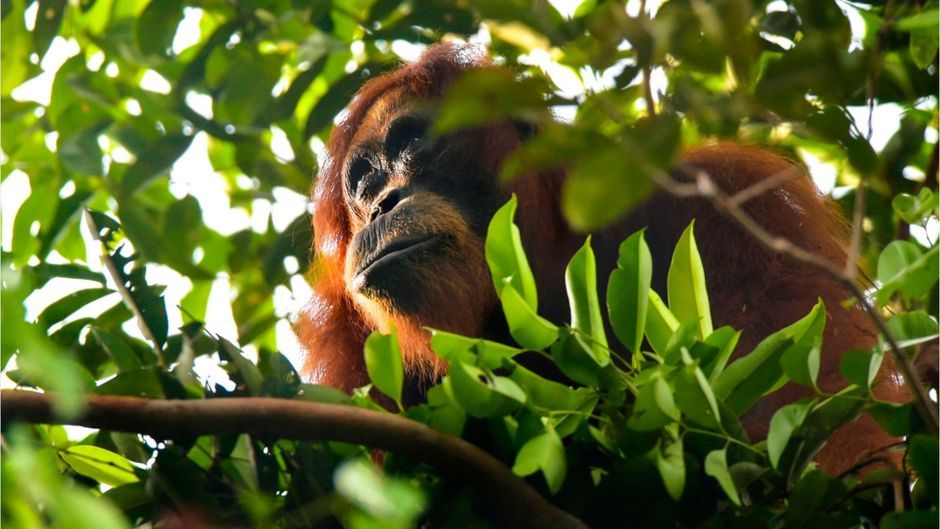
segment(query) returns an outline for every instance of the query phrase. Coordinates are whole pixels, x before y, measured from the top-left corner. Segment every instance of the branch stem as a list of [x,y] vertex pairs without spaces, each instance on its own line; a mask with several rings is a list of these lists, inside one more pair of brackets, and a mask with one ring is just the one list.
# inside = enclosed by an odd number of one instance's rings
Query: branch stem
[[498,460],[468,442],[432,429],[426,425],[395,415],[349,406],[255,397],[202,400],[169,400],[116,396],[88,395],[87,411],[75,419],[64,419],[55,415],[48,395],[29,391],[5,390],[0,393],[0,414],[3,426],[16,421],[35,423],[68,424],[114,431],[141,433],[162,439],[184,438],[235,433],[313,441],[328,440],[359,444],[404,455],[429,464],[455,482],[468,484],[483,498],[492,520],[508,527],[531,528],[587,529],[580,520],[556,508]]

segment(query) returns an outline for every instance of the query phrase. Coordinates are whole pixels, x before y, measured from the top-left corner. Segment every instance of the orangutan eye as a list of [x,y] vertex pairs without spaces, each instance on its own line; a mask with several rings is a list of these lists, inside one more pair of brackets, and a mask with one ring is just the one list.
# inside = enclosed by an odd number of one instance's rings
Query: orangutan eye
[[350,197],[359,197],[361,194],[368,180],[366,177],[375,172],[375,168],[371,162],[365,157],[359,156],[350,164],[347,173],[347,190]]
[[395,160],[399,158],[406,149],[424,140],[425,140],[429,124],[427,120],[419,117],[411,116],[407,116],[398,119],[390,126],[385,141],[385,146],[386,154],[389,160]]

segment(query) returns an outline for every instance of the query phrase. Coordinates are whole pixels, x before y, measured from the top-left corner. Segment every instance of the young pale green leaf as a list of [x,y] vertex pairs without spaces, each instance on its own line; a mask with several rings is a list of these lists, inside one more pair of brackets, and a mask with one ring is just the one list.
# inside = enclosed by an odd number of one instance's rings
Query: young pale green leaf
[[139,481],[134,472],[134,468],[130,461],[120,455],[100,447],[89,445],[74,445],[59,452],[59,457],[77,473],[109,486],[118,486]]
[[579,231],[595,231],[608,225],[644,200],[655,187],[650,179],[620,145],[603,145],[588,149],[584,149],[570,166],[562,191],[561,207],[566,219]]
[[936,320],[926,312],[921,310],[916,311],[904,312],[895,315],[888,320],[887,324],[896,340],[901,341],[916,340],[926,338],[935,340],[940,329]]
[[940,196],[927,187],[923,187],[916,197],[905,193],[897,194],[892,201],[892,206],[895,212],[906,222],[910,224],[919,224],[935,212],[938,207],[938,199]]
[[444,360],[451,362],[458,358],[460,354],[464,353],[473,349],[476,345],[478,340],[474,338],[470,338],[447,332],[434,329],[431,329],[430,345],[433,351]]
[[704,270],[694,236],[694,221],[686,229],[682,234],[675,248],[667,278],[667,294],[670,309],[680,322],[697,321],[699,338],[704,340],[713,330],[709,301],[706,286]]
[[856,350],[851,350],[841,354],[839,368],[841,373],[844,378],[862,388],[869,389],[880,367],[884,357],[884,353],[880,351]]
[[657,293],[652,289],[648,291],[648,309],[645,330],[646,337],[650,345],[655,352],[661,355],[665,354],[668,343],[674,333],[679,327],[679,321],[666,305]]
[[[815,385],[819,370],[822,341],[821,328],[819,335],[807,333],[803,338],[785,351],[780,358],[781,366],[785,375],[791,380],[800,384],[811,386]],[[813,343],[807,347],[810,342]]]
[[461,436],[466,422],[466,413],[457,403],[453,401],[443,385],[437,385],[428,390],[427,397],[427,404],[409,407],[406,413],[409,418],[422,422],[435,429],[456,436]]
[[890,243],[883,249],[879,256],[877,266],[877,279],[883,283],[887,283],[903,272],[905,268],[915,262],[923,256],[923,250],[915,243],[903,240],[898,240]]
[[528,349],[538,351],[543,350],[556,341],[558,334],[558,327],[539,316],[514,287],[509,280],[505,281],[499,296],[511,336],[522,346]]
[[389,335],[385,335],[377,331],[370,334],[364,345],[366,367],[370,379],[377,389],[400,404],[404,377],[402,360],[397,337],[393,326]]
[[810,348],[815,344],[815,337],[821,335],[825,321],[825,308],[821,299],[806,316],[793,324],[769,336],[759,343],[751,353],[739,359],[726,368],[718,377],[713,386],[716,396],[724,401],[738,415],[743,413],[759,400],[763,394],[779,385],[783,379],[784,374],[780,359],[791,347]]
[[349,395],[338,389],[328,386],[313,384],[301,384],[296,399],[312,402],[317,402],[331,404],[344,404],[348,403],[350,399]]
[[521,299],[534,314],[538,309],[536,285],[523,248],[519,228],[512,222],[517,206],[517,199],[514,194],[508,203],[498,210],[489,224],[485,244],[485,255],[497,291],[502,291],[507,281],[519,295]]
[[445,380],[446,384],[445,389],[449,391],[449,396],[469,414],[475,417],[501,417],[511,412],[526,401],[526,394],[515,382],[505,377],[495,376],[477,367],[457,362],[450,365],[449,375]]
[[673,365],[680,365],[682,356],[681,351],[684,349],[689,350],[698,340],[698,333],[699,331],[697,323],[692,321],[686,321],[680,325],[670,338],[666,346],[665,350],[661,355],[666,364]]
[[705,473],[710,476],[715,478],[730,500],[736,505],[741,504],[739,495],[735,484],[728,469],[726,449],[721,449],[709,452],[705,459],[704,465]]
[[567,472],[565,452],[561,440],[553,428],[548,427],[544,432],[528,440],[518,452],[512,469],[514,473],[520,476],[528,476],[541,469],[549,488],[553,494],[559,491],[564,481]]
[[930,293],[938,280],[940,246],[935,245],[920,256],[915,255],[921,250],[915,245],[907,241],[894,241],[883,251],[878,264],[878,278],[891,277],[884,281],[876,296],[876,302],[880,305],[887,303],[896,292],[900,291],[905,300],[919,299]]
[[691,421],[708,428],[714,428],[718,426],[720,417],[717,401],[710,385],[700,368],[689,359],[688,363],[678,370],[674,381],[675,391],[675,402],[678,407]]
[[652,274],[652,260],[650,251],[644,237],[644,229],[633,234],[620,245],[617,263],[617,268],[613,270],[609,278],[606,298],[611,325],[619,341],[635,354],[639,354],[647,322],[647,307]]
[[355,505],[386,523],[388,527],[413,527],[416,519],[425,508],[426,500],[421,490],[414,484],[406,480],[386,476],[378,467],[362,459],[354,459],[344,463],[337,468],[334,475],[334,481],[336,492]]
[[782,407],[775,412],[770,422],[767,439],[767,446],[768,456],[773,467],[777,469],[781,456],[793,434],[802,424],[812,406],[812,402],[797,402]]
[[583,400],[582,392],[587,390],[577,390],[555,381],[549,380],[522,366],[516,366],[509,377],[524,390],[528,398],[528,404],[535,407],[550,411],[571,411]]
[[655,463],[668,493],[674,501],[680,501],[685,487],[686,472],[683,451],[683,446],[681,436],[676,441],[663,447],[661,443],[654,451]]
[[514,365],[514,362],[510,360],[515,356],[525,351],[524,350],[488,340],[480,339],[477,340],[476,349],[478,356],[478,364],[489,369],[496,369],[503,366],[508,363]]
[[601,369],[593,357],[593,352],[589,344],[587,344],[582,336],[573,332],[569,329],[562,329],[560,333],[560,337],[551,347],[551,356],[556,365],[566,376],[575,381],[586,386],[597,386]]
[[742,332],[726,326],[717,329],[704,340],[704,344],[717,348],[717,353],[710,359],[701,359],[701,368],[708,378],[710,382],[714,382],[724,369],[736,347]]
[[570,260],[565,273],[565,278],[568,298],[571,309],[571,317],[572,327],[578,332],[590,338],[590,346],[593,358],[602,367],[610,363],[610,356],[597,293],[596,268],[595,257],[590,245],[590,236]]
[[674,400],[672,390],[664,379],[657,376],[655,379],[641,387],[634,404],[633,411],[627,423],[629,428],[639,431],[650,431],[659,429],[668,424],[678,421],[680,417],[680,412]]

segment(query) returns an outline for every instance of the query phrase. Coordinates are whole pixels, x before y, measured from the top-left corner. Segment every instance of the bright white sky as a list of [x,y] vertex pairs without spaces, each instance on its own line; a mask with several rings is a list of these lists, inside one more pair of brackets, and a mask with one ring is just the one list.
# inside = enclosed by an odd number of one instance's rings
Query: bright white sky
[[[199,132],[190,147],[174,165],[170,175],[170,190],[177,197],[192,195],[200,202],[206,225],[224,235],[247,229],[263,230],[269,218],[276,230],[281,231],[308,208],[307,197],[285,188],[274,189],[274,202],[255,200],[250,211],[229,206],[227,181],[212,169],[208,159],[206,135]],[[275,310],[282,319],[276,326],[278,348],[298,366],[302,353],[288,322],[310,297],[310,288],[302,277],[295,274],[290,281],[290,288],[279,286],[274,293]],[[13,98],[48,104],[52,81],[57,70],[67,59],[81,51],[75,42],[56,37],[41,63],[42,73],[14,91]],[[0,186],[0,223],[3,227],[0,242],[4,250],[10,251],[13,220],[20,205],[29,193],[29,176],[15,170]],[[229,303],[235,294],[230,287],[227,276],[216,279],[211,293],[206,324],[209,330],[237,343],[238,338]],[[176,305],[191,287],[190,281],[168,267],[148,265],[148,282],[167,286],[166,297],[171,329],[177,328],[184,321]],[[544,69],[562,94],[571,95],[583,93],[586,87],[576,73],[551,61],[547,53],[536,50],[523,59]],[[26,304],[28,317],[35,317],[43,308],[68,292],[91,286],[88,282],[57,278],[30,296]],[[879,105],[875,110],[870,142],[879,152],[897,128],[901,117],[901,108],[896,105]],[[199,26],[201,10],[187,7],[173,44],[173,52],[178,53],[200,41]],[[804,151],[804,159],[823,192],[831,192],[836,180],[836,169]],[[274,126],[271,148],[275,155],[287,162],[295,157],[283,132]],[[105,163],[133,161],[132,155],[119,146],[112,146],[103,135],[99,142],[108,153]],[[162,93],[170,92],[170,84],[155,72],[148,72],[140,82],[144,89]],[[87,307],[71,319],[96,315],[121,300],[114,294]],[[190,92],[186,101],[199,113],[211,118],[211,101],[208,96]],[[217,383],[227,379],[215,366],[216,359],[202,359],[196,370]],[[405,59],[415,58],[424,47],[397,41],[391,48]],[[88,260],[92,267],[100,269],[97,249],[82,227],[86,240]],[[105,68],[105,72],[116,76],[114,64],[103,65],[104,57],[100,54],[87,60],[90,69]],[[859,107],[850,109],[861,131],[867,131],[867,108]],[[552,0],[563,14],[572,14],[581,0]],[[653,79],[656,93],[665,91],[666,77],[658,72]],[[612,82],[603,76],[599,79],[588,79],[589,88],[597,88]],[[37,12],[36,2],[26,12],[27,25],[31,28]],[[640,0],[630,0],[627,10],[634,15],[639,10]],[[485,27],[475,39],[484,44],[490,39]],[[129,101],[126,108],[132,113],[141,111],[136,101]],[[309,147],[318,154],[322,152],[323,145],[315,140]],[[56,138],[54,132],[46,139],[50,149],[55,150]],[[928,128],[928,141],[937,141],[937,130]],[[646,3],[655,10],[663,2],[654,0]],[[125,327],[136,336],[140,335],[133,323]],[[251,180],[244,176],[238,185],[251,186]],[[853,25],[858,31],[861,18],[853,15]],[[280,82],[275,92],[286,89],[286,84]],[[930,238],[936,240],[936,222]],[[569,117],[562,109],[560,118]],[[296,262],[287,264],[296,269]]]

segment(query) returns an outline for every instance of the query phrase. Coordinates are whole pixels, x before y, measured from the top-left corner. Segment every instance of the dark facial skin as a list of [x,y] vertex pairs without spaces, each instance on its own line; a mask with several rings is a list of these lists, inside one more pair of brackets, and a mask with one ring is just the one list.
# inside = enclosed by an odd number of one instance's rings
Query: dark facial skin
[[[428,133],[432,118],[414,110],[403,100],[392,96],[384,99],[372,109],[357,133],[343,167],[343,188],[353,234],[346,256],[346,283],[355,300],[377,320],[392,314],[418,315],[428,325],[448,323],[435,320],[435,311],[457,298],[480,297],[471,290],[486,291],[490,288],[482,249],[487,221],[505,199],[493,169],[482,166],[477,135],[465,133],[452,137],[431,138]],[[458,286],[441,284],[440,277],[458,277]]]

